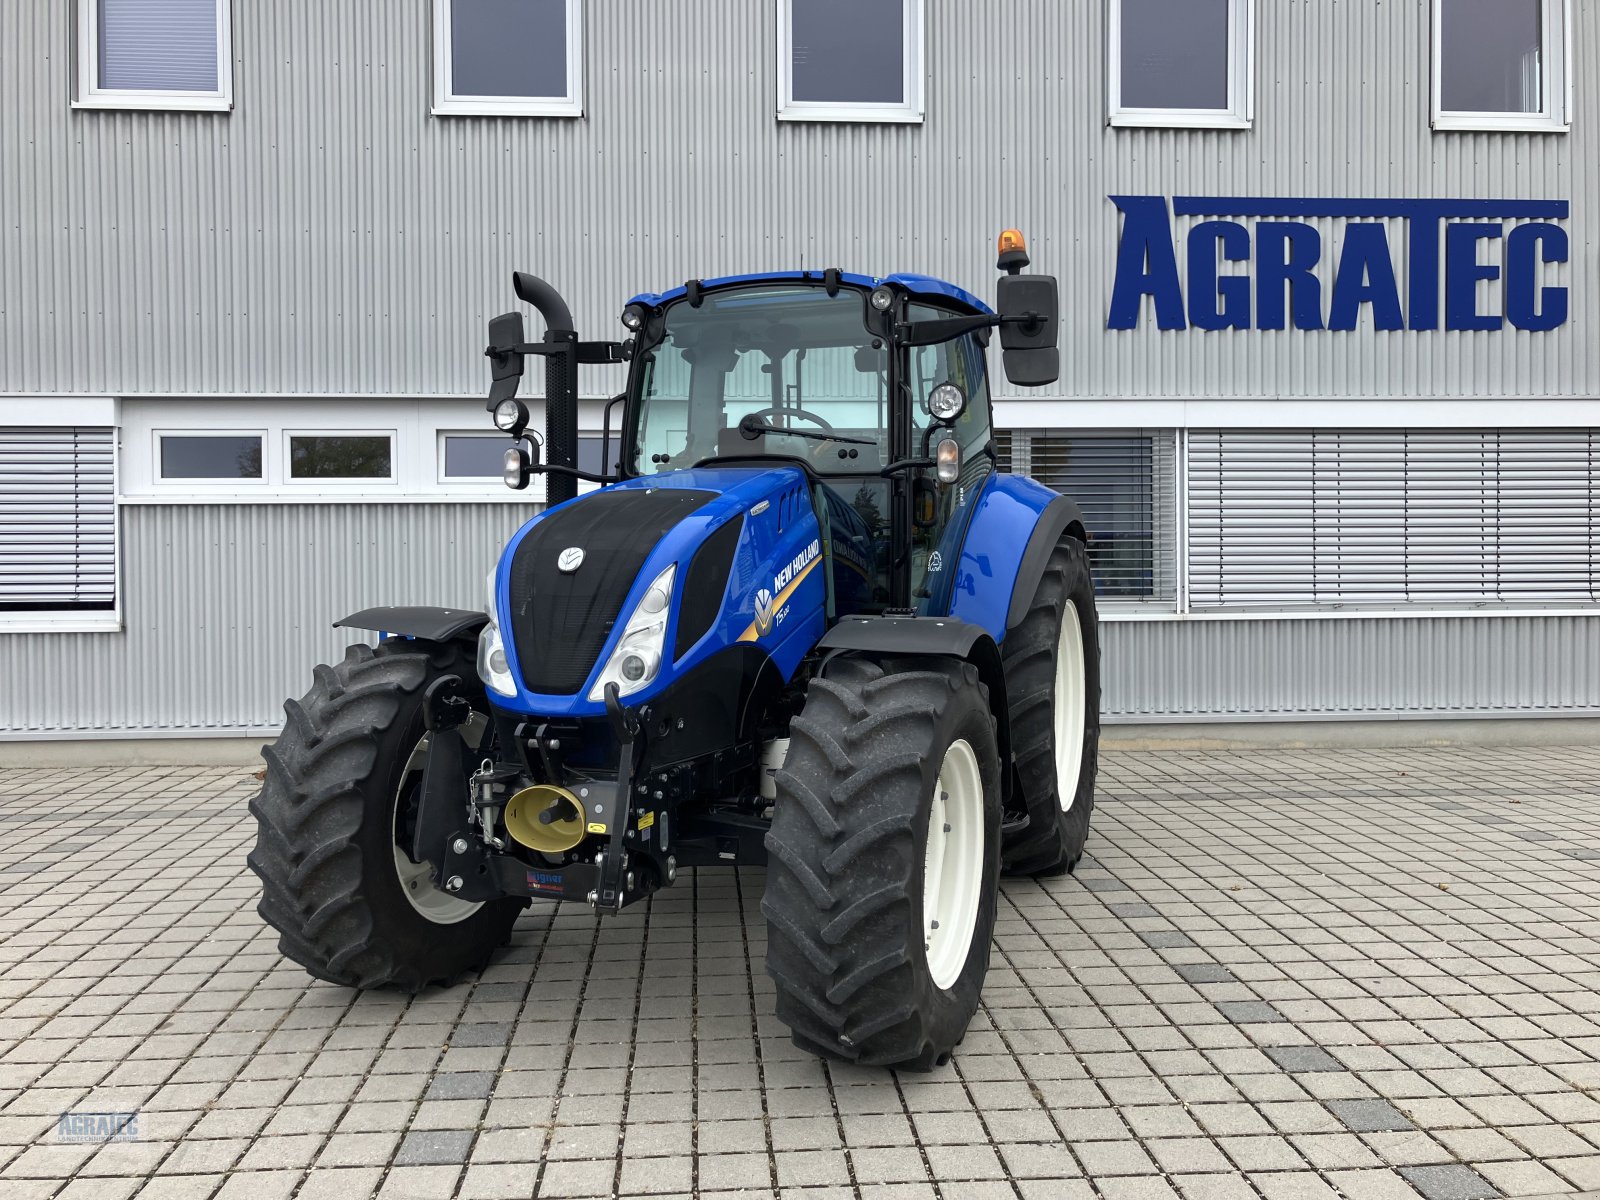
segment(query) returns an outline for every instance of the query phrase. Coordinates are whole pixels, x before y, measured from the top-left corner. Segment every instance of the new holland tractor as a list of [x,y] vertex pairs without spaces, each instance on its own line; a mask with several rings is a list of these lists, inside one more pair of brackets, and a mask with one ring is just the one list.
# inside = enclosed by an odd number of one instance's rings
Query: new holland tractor
[[[266,757],[252,867],[264,883],[259,913],[280,933],[281,951],[318,978],[353,987],[419,990],[483,967],[531,900],[557,900],[612,914],[672,885],[686,868],[765,866],[766,959],[780,1015],[800,1047],[829,1058],[923,1070],[945,1063],[974,1015],[989,962],[1000,872],[1039,876],[1071,871],[1083,852],[1092,804],[1099,730],[1099,646],[1084,521],[1074,503],[1032,480],[996,471],[986,350],[996,329],[1010,381],[1038,387],[1059,375],[1057,281],[1031,273],[1021,234],[1002,234],[995,308],[959,287],[921,274],[867,277],[829,269],[698,280],[626,304],[623,342],[580,342],[567,305],[543,280],[517,272],[514,290],[545,319],[544,340],[527,343],[520,310],[490,321],[491,413],[510,440],[504,475],[513,488],[545,474],[549,506],[514,533],[487,581],[486,612],[399,606],[369,609],[336,623],[381,634],[316,673]],[[618,440],[607,407],[604,469],[577,467],[577,371],[585,363],[627,363]],[[528,356],[545,359],[546,436],[537,443],[517,389]]]

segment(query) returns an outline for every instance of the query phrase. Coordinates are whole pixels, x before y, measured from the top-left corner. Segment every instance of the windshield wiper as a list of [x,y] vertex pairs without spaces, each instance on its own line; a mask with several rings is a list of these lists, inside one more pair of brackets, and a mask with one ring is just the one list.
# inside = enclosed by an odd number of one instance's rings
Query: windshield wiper
[[815,440],[874,446],[878,444],[876,439],[850,436],[817,430],[777,427],[752,414],[742,418],[737,428],[745,439],[752,441],[767,433],[795,436]]

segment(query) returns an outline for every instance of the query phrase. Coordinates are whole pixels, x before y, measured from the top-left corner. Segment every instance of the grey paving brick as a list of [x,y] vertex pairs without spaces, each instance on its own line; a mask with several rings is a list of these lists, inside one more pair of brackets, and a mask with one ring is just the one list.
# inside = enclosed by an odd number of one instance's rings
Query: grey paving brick
[[454,1100],[474,1098],[487,1098],[492,1094],[496,1080],[496,1072],[447,1072],[436,1075],[429,1085],[425,1094],[427,1100]]
[[1323,1102],[1327,1108],[1346,1127],[1355,1132],[1368,1132],[1406,1130],[1414,1128],[1413,1124],[1387,1101],[1366,1099],[1331,1099]]
[[1345,1070],[1344,1065],[1325,1050],[1317,1046],[1297,1046],[1267,1046],[1263,1052],[1283,1070],[1291,1072],[1328,1072]]
[[1197,964],[1175,964],[1174,969],[1185,982],[1192,984],[1230,983],[1236,981],[1236,976],[1224,967],[1216,964],[1201,963]]
[[1262,1001],[1217,1001],[1216,1007],[1226,1019],[1237,1024],[1270,1023],[1287,1021],[1286,1017],[1270,1004]]
[[1426,1200],[1486,1200],[1500,1194],[1496,1188],[1471,1168],[1458,1164],[1402,1167],[1398,1171]]
[[1192,947],[1197,944],[1190,936],[1184,933],[1175,931],[1159,931],[1138,934],[1139,939],[1152,949],[1171,949]]
[[462,1164],[466,1162],[474,1134],[466,1130],[425,1130],[406,1133],[395,1156],[395,1163],[405,1165]]

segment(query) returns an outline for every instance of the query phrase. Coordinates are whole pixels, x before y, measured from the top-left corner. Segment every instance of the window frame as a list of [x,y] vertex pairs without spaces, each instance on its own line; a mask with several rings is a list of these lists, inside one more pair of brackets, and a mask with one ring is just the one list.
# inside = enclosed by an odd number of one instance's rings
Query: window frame
[[584,5],[581,0],[566,0],[566,68],[567,94],[559,97],[521,97],[457,96],[452,91],[452,0],[433,0],[433,101],[430,112],[435,116],[584,117]]
[[100,87],[98,73],[100,24],[98,0],[77,0],[76,27],[76,73],[74,95],[71,105],[74,109],[171,111],[231,112],[234,102],[233,89],[232,0],[214,0],[217,16],[217,90],[213,92],[168,91],[144,89],[110,89]]
[[[212,491],[229,496],[239,487],[263,488],[268,485],[267,456],[271,432],[264,426],[241,428],[160,426],[151,430],[151,483],[154,488],[179,490],[189,493]],[[260,440],[262,459],[261,474],[256,478],[236,477],[207,477],[199,478],[167,477],[162,474],[162,441],[168,437],[254,437]]]
[[[286,425],[282,430],[280,439],[281,461],[281,485],[286,489],[331,490],[337,492],[358,491],[364,488],[398,488],[401,472],[399,431],[396,427],[340,428],[307,427]],[[293,475],[292,440],[297,437],[327,437],[386,438],[389,443],[390,469],[388,476],[333,477],[323,476],[301,477]]]
[[908,32],[902,50],[903,94],[905,98],[901,103],[800,101],[793,98],[793,0],[776,0],[776,117],[781,122],[838,122],[904,124],[921,124],[925,118],[925,79],[927,67],[925,0],[901,0]]
[[1121,100],[1122,44],[1122,0],[1107,0],[1106,27],[1107,124],[1116,127],[1145,128],[1189,128],[1246,130],[1252,128],[1254,115],[1255,33],[1255,0],[1228,0],[1229,27],[1228,40],[1228,108],[1222,109],[1137,108],[1123,106]]
[[1573,104],[1573,17],[1571,0],[1541,0],[1541,111],[1524,113],[1478,112],[1444,109],[1442,101],[1444,0],[1432,0],[1430,20],[1430,83],[1431,127],[1435,131],[1570,133]]

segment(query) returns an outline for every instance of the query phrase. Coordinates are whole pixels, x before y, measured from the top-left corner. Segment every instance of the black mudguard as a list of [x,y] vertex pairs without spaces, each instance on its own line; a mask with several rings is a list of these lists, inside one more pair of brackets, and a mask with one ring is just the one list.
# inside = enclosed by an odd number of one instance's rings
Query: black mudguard
[[823,653],[855,651],[870,653],[876,656],[927,655],[956,658],[972,662],[989,692],[989,704],[995,718],[999,756],[1004,768],[1001,772],[1002,804],[1009,802],[1012,778],[1008,705],[1000,649],[987,631],[977,625],[951,617],[924,616],[896,617],[855,615],[841,619],[817,644]]
[[458,638],[476,637],[478,632],[489,620],[484,612],[423,606],[381,606],[362,610],[334,622],[334,626],[381,632],[393,636],[410,637],[445,642]]

